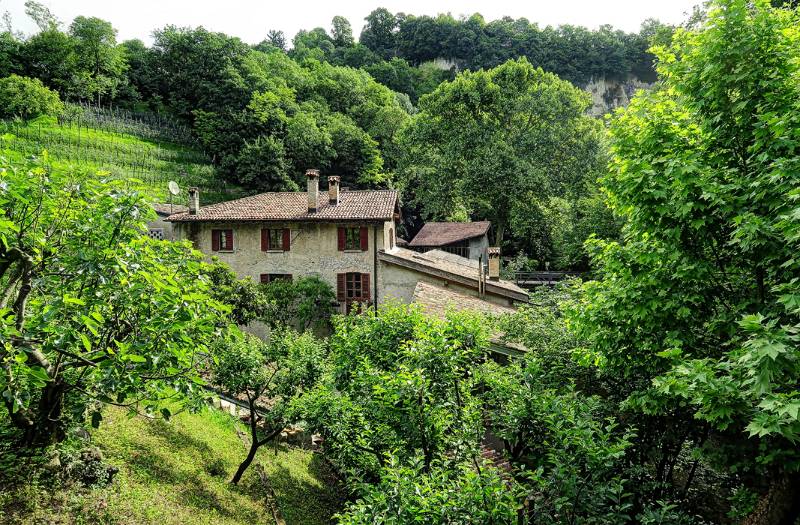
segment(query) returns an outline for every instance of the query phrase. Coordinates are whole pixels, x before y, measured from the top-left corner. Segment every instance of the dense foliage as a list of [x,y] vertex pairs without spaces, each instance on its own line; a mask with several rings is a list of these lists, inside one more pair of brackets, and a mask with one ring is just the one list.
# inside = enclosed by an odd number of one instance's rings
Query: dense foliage
[[572,26],[547,27],[543,29],[523,18],[513,19],[507,17],[487,23],[479,13],[458,19],[442,14],[435,17],[394,14],[381,7],[368,15],[359,42],[383,58],[400,57],[415,65],[438,58],[456,61],[464,68],[475,70],[494,67],[512,59],[524,56],[534,65],[581,86],[592,79],[605,78],[624,79],[631,74],[645,81],[653,81],[655,77],[652,65],[653,57],[648,51],[651,36],[671,30],[652,20],[645,22],[639,34],[628,34],[605,25],[596,30]]
[[96,426],[101,421],[100,403],[112,403],[147,412],[170,416],[164,400],[197,393],[201,382],[195,365],[207,342],[215,335],[223,306],[208,297],[208,280],[198,276],[202,265],[199,255],[186,244],[153,241],[142,236],[144,222],[152,212],[142,195],[87,175],[51,171],[43,161],[17,165],[4,162],[0,167],[0,280],[2,292],[0,307],[0,388],[7,413],[26,444],[46,444],[63,439],[70,426],[89,420]]
[[22,119],[28,119],[44,115],[56,116],[63,111],[63,106],[57,93],[44,86],[40,80],[27,78],[16,75],[11,75],[5,78],[0,78],[0,117],[6,118],[13,117],[18,117]]
[[271,329],[291,327],[301,331],[312,330],[325,331],[329,329],[336,299],[335,293],[330,285],[317,276],[304,276],[293,279],[279,279],[266,283],[257,283],[250,278],[239,279],[228,265],[215,261],[202,269],[212,284],[212,294],[215,299],[230,307],[229,319],[237,325],[246,326],[255,321],[259,321]]
[[[584,207],[580,199],[589,197],[604,160],[599,122],[585,114],[590,101],[587,94],[555,76],[534,67],[523,58],[487,71],[465,72],[421,99],[419,111],[402,131],[403,154],[400,165],[400,174],[406,199],[421,209],[425,219],[452,220],[491,219],[494,229],[495,244],[502,246],[507,230],[516,247],[541,260],[554,260],[558,249],[566,253],[566,244],[553,242],[573,226],[586,223],[567,219],[577,206]],[[613,235],[614,227],[602,231],[604,222],[592,217],[585,236],[572,244],[579,246],[593,229],[605,235]]]
[[323,346],[309,333],[300,335],[291,331],[274,331],[267,343],[253,337],[232,328],[224,339],[217,344],[213,350],[214,361],[212,382],[229,395],[245,398],[249,413],[250,441],[249,452],[236,471],[231,482],[237,484],[254,459],[258,448],[274,440],[293,419],[292,402],[313,386],[322,372]]
[[[617,379],[612,396],[630,416],[642,419],[637,445],[641,457],[653,462],[655,480],[668,486],[691,483],[698,464],[680,466],[680,457],[689,454],[719,471],[734,475],[749,490],[771,489],[766,505],[779,516],[796,500],[800,422],[798,338],[800,331],[798,245],[800,222],[798,199],[800,128],[800,14],[797,10],[777,9],[762,1],[722,0],[713,5],[700,31],[678,31],[671,46],[656,49],[663,85],[653,93],[641,94],[611,120],[611,171],[601,180],[613,208],[627,221],[621,242],[597,242],[592,246],[599,279],[585,285],[585,294],[575,308],[575,326],[588,341],[587,359],[600,363],[605,374]],[[789,484],[795,492],[779,488]]]

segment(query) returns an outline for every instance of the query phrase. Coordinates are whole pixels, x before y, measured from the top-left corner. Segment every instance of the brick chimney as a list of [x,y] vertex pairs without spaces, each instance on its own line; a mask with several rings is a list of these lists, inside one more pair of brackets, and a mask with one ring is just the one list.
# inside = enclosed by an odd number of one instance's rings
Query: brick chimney
[[200,206],[200,193],[198,187],[191,187],[188,189],[189,201],[188,207],[189,207],[189,215],[195,215],[198,213]]
[[499,280],[500,276],[500,247],[488,247],[488,275],[489,279],[494,281]]
[[340,176],[329,176],[328,178],[329,200],[330,205],[339,205],[340,183]]
[[307,181],[308,211],[312,213],[317,211],[319,207],[319,178],[320,174],[318,169],[309,169],[306,171]]

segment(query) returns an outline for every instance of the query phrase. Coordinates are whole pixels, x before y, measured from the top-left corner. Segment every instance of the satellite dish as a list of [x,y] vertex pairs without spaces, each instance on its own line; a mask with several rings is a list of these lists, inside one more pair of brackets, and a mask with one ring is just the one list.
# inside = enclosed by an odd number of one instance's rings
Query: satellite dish
[[169,190],[172,195],[179,195],[180,191],[178,184],[174,181],[170,181],[169,180],[168,185]]

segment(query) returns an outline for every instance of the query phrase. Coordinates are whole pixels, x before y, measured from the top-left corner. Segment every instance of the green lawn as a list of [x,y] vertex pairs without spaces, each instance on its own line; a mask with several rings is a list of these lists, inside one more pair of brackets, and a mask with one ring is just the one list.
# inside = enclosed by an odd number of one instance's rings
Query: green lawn
[[92,434],[92,443],[101,448],[106,461],[121,469],[110,486],[92,489],[53,483],[41,468],[19,472],[24,480],[0,489],[0,523],[41,524],[156,524],[160,525],[229,524],[270,524],[275,522],[267,502],[268,492],[254,468],[257,463],[262,467],[272,488],[280,513],[287,524],[332,524],[332,516],[341,505],[341,495],[319,455],[303,449],[283,446],[263,448],[237,488],[227,483],[247,450],[235,429],[246,431],[245,427],[227,414],[208,408],[197,414],[181,413],[169,422],[128,417],[121,409],[111,408],[106,411],[102,426]]

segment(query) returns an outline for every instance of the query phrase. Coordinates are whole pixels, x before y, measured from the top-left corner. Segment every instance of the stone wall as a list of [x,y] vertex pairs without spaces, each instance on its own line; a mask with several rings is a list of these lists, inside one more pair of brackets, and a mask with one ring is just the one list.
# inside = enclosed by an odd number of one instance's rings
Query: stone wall
[[[176,238],[193,240],[198,249],[208,256],[214,256],[229,265],[239,278],[249,277],[258,282],[261,274],[291,274],[295,277],[316,275],[336,289],[336,274],[352,272],[375,274],[375,250],[384,249],[391,229],[393,234],[395,229],[392,221],[378,224],[335,223],[177,223]],[[338,251],[337,230],[339,226],[368,227],[368,251]],[[261,252],[261,228],[290,228],[290,248],[289,252],[277,251]],[[212,252],[211,233],[212,229],[232,229],[234,237],[233,250]]]

